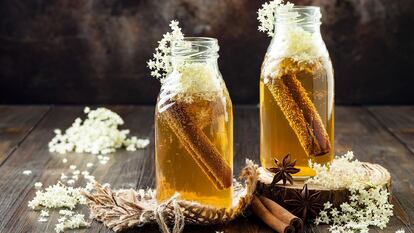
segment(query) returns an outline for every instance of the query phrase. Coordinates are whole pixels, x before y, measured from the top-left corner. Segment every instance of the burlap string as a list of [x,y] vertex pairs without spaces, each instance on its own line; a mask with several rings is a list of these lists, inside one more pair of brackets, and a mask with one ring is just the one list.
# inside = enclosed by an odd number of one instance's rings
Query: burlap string
[[[116,232],[119,232],[130,228],[142,226],[148,224],[158,224],[163,233],[177,233],[182,232],[185,224],[196,224],[200,225],[221,224],[232,220],[239,215],[250,203],[257,183],[258,175],[258,166],[249,160],[246,160],[246,165],[241,172],[240,178],[245,181],[244,188],[239,182],[235,181],[233,187],[233,207],[230,209],[219,209],[194,202],[180,200],[178,193],[162,203],[157,203],[154,190],[135,190],[131,189],[125,190],[113,190],[109,187],[104,187],[96,182],[96,192],[92,194],[84,191],[81,193],[89,199],[87,204],[90,210],[91,216],[95,219],[102,222],[106,226]],[[169,226],[173,226],[171,232]]]

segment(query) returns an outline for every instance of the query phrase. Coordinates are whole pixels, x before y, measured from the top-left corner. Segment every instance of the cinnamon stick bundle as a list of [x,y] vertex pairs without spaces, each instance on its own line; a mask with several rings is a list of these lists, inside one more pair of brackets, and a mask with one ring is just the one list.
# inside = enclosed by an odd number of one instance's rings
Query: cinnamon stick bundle
[[[301,144],[308,156],[320,156],[330,152],[331,148],[328,134],[318,113],[313,103],[307,94],[305,89],[297,78],[296,78],[295,69],[286,71],[279,77],[271,78],[267,86],[272,94],[299,140]],[[296,65],[288,62],[288,66],[294,66]]]
[[303,228],[303,223],[301,219],[292,214],[287,210],[275,202],[263,196],[259,196],[255,195],[252,200],[252,211],[264,222],[270,227],[274,230],[280,233],[288,233],[301,232]]
[[202,170],[212,182],[219,191],[230,187],[232,183],[232,169],[224,159],[213,143],[210,140],[193,120],[186,110],[186,107],[181,103],[178,100],[165,110],[162,114],[167,123],[180,141]]

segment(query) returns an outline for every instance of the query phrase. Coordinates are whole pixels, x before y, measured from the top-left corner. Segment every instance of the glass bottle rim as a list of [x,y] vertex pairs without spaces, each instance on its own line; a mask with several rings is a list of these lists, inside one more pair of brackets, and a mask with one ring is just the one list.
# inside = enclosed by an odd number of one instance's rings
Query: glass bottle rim
[[203,60],[215,58],[218,58],[218,54],[219,48],[218,41],[216,38],[208,37],[184,37],[183,40],[177,41],[172,43],[171,55],[173,59],[196,60]]
[[277,25],[286,24],[309,25],[320,25],[321,23],[320,18],[321,20],[322,15],[321,14],[321,8],[317,6],[298,6],[296,5],[291,8],[285,9],[287,8],[280,8],[276,10],[275,19],[276,26]]

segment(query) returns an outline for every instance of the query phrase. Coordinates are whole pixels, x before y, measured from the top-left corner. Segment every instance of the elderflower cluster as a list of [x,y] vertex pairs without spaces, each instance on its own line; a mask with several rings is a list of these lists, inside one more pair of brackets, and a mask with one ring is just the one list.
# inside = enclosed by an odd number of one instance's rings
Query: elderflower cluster
[[128,138],[129,130],[119,130],[118,127],[124,124],[123,119],[117,114],[105,108],[98,108],[95,110],[90,110],[87,106],[84,111],[87,115],[87,119],[83,121],[78,117],[72,125],[64,133],[59,129],[55,130],[55,136],[49,143],[49,151],[64,154],[67,152],[88,153],[97,154],[106,154],[111,153],[122,146],[127,148],[127,150],[132,151],[146,147],[149,143],[149,139],[139,139],[135,137]]
[[[289,57],[297,61],[306,60],[311,60],[320,57],[327,57],[328,53],[319,33],[315,33],[305,30],[299,24],[299,14],[293,10],[294,4],[288,2],[284,3],[283,0],[274,0],[263,4],[261,9],[258,10],[258,20],[260,24],[258,28],[259,31],[267,33],[269,37],[273,37],[275,32],[276,13],[281,15],[281,24],[286,24],[286,26],[277,27],[277,36],[275,36],[269,51],[267,52],[273,57],[279,58],[282,57]],[[315,12],[314,17],[319,19],[321,16],[319,12]]]
[[180,65],[169,75],[162,82],[161,93],[169,93],[165,95],[172,94],[177,95],[176,98],[183,98],[183,101],[187,102],[191,102],[193,96],[198,95],[204,99],[211,99],[215,97],[222,87],[220,81],[220,79],[216,78],[216,74],[214,68],[210,66],[205,64],[195,63],[187,63]]
[[351,150],[342,156],[336,157],[331,163],[327,165],[323,165],[316,163],[309,162],[309,167],[316,171],[317,175],[307,181],[308,183],[313,184],[319,185],[331,189],[338,189],[345,188],[354,190],[357,189],[362,189],[368,186],[374,186],[380,184],[374,184],[372,178],[366,175],[366,171],[362,163],[356,159],[354,161],[354,155]]
[[79,204],[86,204],[86,198],[80,194],[80,189],[78,188],[68,187],[64,185],[60,182],[52,186],[47,187],[44,191],[39,189],[36,193],[36,195],[32,200],[28,202],[28,207],[35,210],[41,209],[43,207],[51,209],[52,208],[64,208],[73,209]]
[[[72,211],[75,208],[86,203],[86,198],[80,194],[82,187],[75,188],[63,185],[64,181],[69,185],[73,184],[78,180],[80,175],[82,175],[86,184],[86,185],[83,189],[90,192],[94,189],[95,177],[91,175],[87,170],[83,171],[77,170],[75,165],[71,165],[69,168],[71,175],[62,173],[60,179],[57,184],[50,186],[44,190],[37,191],[35,197],[28,204],[29,208],[40,211],[38,222],[47,222],[49,219],[49,213],[48,209],[55,209],[59,210],[59,215],[62,216],[58,219],[58,223],[54,226],[57,233],[62,232],[67,229],[75,229],[83,227],[87,227],[91,224],[86,221],[83,214]],[[41,185],[37,185],[37,189],[41,189]],[[42,184],[38,182],[36,184]]]
[[328,202],[324,204],[324,207],[315,220],[315,224],[320,224],[322,223],[331,225],[330,232],[368,232],[370,226],[376,226],[383,230],[393,213],[392,209],[393,207],[388,200],[390,193],[377,182],[366,175],[363,164],[357,160],[353,160],[355,155],[351,152],[348,153],[340,157],[335,158],[332,163],[326,166],[310,162],[310,167],[316,171],[316,176],[308,180],[307,183],[319,185],[331,189],[335,189],[344,188],[350,190],[350,197],[348,202],[344,202],[337,208]]
[[272,0],[272,1],[264,3],[260,9],[258,11],[258,16],[257,18],[260,24],[259,25],[258,30],[262,32],[267,33],[269,37],[273,37],[274,33],[275,23],[275,16],[277,9],[282,9],[286,11],[290,9],[295,5],[289,2],[284,3],[283,0]]
[[184,40],[184,35],[183,35],[180,27],[178,21],[172,20],[169,25],[172,31],[164,34],[162,39],[158,42],[158,46],[155,50],[152,60],[151,58],[147,63],[148,68],[151,70],[151,76],[161,80],[169,73],[172,71],[171,56],[171,47],[173,42],[180,41]]
[[356,232],[354,231],[363,232],[369,232],[369,226],[375,226],[381,229],[385,228],[390,218],[393,214],[393,205],[388,202],[389,192],[381,187],[371,187],[367,189],[351,190],[350,201],[342,203],[338,208],[333,208],[331,204],[328,202],[324,204],[324,209],[320,211],[319,215],[315,220],[315,224],[331,224],[330,231],[333,232]]
[[60,212],[59,210],[59,214],[63,216],[58,219],[58,223],[55,226],[55,232],[58,233],[63,232],[67,229],[77,229],[83,227],[89,227],[90,223],[86,221],[83,214],[75,213],[72,211],[65,211],[61,210]]

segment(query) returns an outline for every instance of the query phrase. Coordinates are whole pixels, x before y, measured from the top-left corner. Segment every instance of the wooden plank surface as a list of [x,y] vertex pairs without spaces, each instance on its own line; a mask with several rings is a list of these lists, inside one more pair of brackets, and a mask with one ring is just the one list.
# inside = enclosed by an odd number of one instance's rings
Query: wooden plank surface
[[392,134],[397,138],[414,154],[414,107],[410,106],[397,106],[399,107],[391,106],[384,106],[380,107],[376,106],[374,107],[369,107],[368,109],[376,119],[382,123],[390,132]]
[[38,107],[30,106],[0,106],[0,164],[2,164],[13,151],[17,148],[20,143],[41,119],[50,108],[47,106],[36,106]]
[[[120,150],[115,154],[111,155],[108,163],[104,165],[99,163],[96,156],[81,154],[56,155],[48,152],[47,144],[53,136],[53,128],[67,128],[75,118],[82,115],[82,108],[74,106],[62,106],[52,108],[30,133],[19,146],[0,167],[1,178],[0,183],[0,232],[54,232],[54,225],[57,220],[57,214],[52,214],[48,223],[37,222],[38,212],[30,211],[27,207],[27,202],[33,198],[35,193],[32,185],[39,180],[46,186],[55,184],[61,173],[68,171],[71,164],[75,165],[81,170],[89,170],[99,182],[112,184],[114,188],[138,188],[153,187],[154,181],[153,107],[127,106],[114,106],[110,108],[120,114],[124,119],[126,123],[123,128],[131,129],[131,134],[140,137],[150,137],[151,143],[147,149],[134,152]],[[412,117],[404,118],[405,112],[412,112],[414,107],[396,108],[393,112],[397,119],[387,112],[382,107],[369,108],[353,107],[336,107],[336,116],[335,149],[337,153],[343,153],[352,149],[360,160],[379,163],[383,165],[391,171],[393,178],[393,192],[401,203],[404,211],[414,220],[414,201],[412,197],[414,193],[414,178],[411,174],[414,169],[414,156],[407,146],[411,140],[405,136],[396,136],[398,132],[405,132],[404,129],[414,128]],[[237,106],[234,112],[235,125],[234,130],[234,168],[235,176],[244,164],[245,158],[250,158],[259,163],[259,134],[258,109],[254,106]],[[241,217],[233,222],[222,226],[201,227],[197,226],[187,226],[184,232],[213,232],[217,231],[232,232],[264,233],[273,232],[258,219],[254,217]],[[94,222],[90,228],[75,231],[78,232],[111,232],[100,223]],[[388,228],[382,232],[393,232],[405,226],[394,216]],[[158,232],[157,227],[153,226],[132,230],[128,232]],[[326,232],[327,227],[307,227],[305,232]],[[29,176],[22,175],[22,171],[27,169],[32,170],[33,174]],[[92,168],[85,168],[88,162],[95,163]],[[407,226],[406,232],[414,231],[413,226]],[[374,116],[374,111],[385,112]],[[68,158],[68,163],[63,163],[62,158]],[[399,118],[404,119],[402,124]],[[383,120],[384,114],[387,118]],[[5,122],[0,121],[0,125]]]

